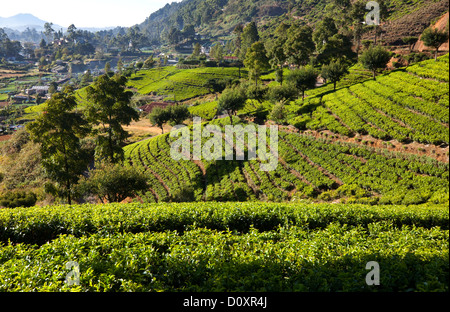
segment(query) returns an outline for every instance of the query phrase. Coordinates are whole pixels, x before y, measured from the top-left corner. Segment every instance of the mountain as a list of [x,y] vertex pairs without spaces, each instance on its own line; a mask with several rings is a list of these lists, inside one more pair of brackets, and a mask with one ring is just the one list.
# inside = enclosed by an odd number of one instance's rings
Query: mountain
[[[44,25],[47,21],[42,20],[31,14],[18,14],[11,17],[3,18],[5,17],[0,17],[0,28],[9,28],[14,30],[23,31],[27,28],[34,29],[38,31],[44,30]],[[59,29],[64,27],[56,25],[51,26],[55,29]]]

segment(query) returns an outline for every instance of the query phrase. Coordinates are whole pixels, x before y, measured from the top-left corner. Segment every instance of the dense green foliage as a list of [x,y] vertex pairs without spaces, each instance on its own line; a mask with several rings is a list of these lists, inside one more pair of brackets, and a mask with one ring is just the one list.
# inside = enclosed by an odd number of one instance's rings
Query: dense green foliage
[[36,195],[32,192],[16,191],[18,192],[8,192],[0,196],[0,206],[3,207],[9,208],[22,207],[27,207],[34,206],[36,203],[37,199]]
[[129,134],[123,129],[122,125],[129,125],[133,120],[137,121],[139,118],[137,111],[129,105],[133,93],[124,89],[127,81],[126,77],[117,75],[111,78],[107,75],[102,75],[95,81],[93,85],[87,88],[87,98],[91,103],[87,108],[85,112],[86,117],[89,122],[94,125],[100,125],[93,130],[96,135],[96,157],[99,159],[106,158],[113,163],[123,159],[123,154],[122,145]]
[[79,181],[79,176],[86,168],[89,161],[89,157],[88,153],[81,145],[81,139],[90,131],[85,120],[77,113],[72,110],[76,107],[76,102],[72,91],[69,87],[64,92],[55,94],[47,103],[46,112],[38,117],[34,122],[27,124],[27,129],[33,142],[40,144],[41,163],[48,177],[57,184],[46,189],[50,192],[60,197],[67,198],[69,205],[71,202],[74,185]]
[[448,121],[448,95],[449,91],[448,76],[448,55],[438,58],[437,63],[433,60],[427,60],[379,77],[374,81],[368,81],[339,89],[335,92],[326,92],[331,88],[325,87],[322,94],[319,88],[308,93],[311,95],[302,105],[299,101],[297,110],[294,105],[291,109],[301,115],[291,119],[290,123],[295,125],[302,121],[303,127],[314,129],[327,129],[343,135],[350,136],[356,133],[363,134],[369,134],[374,137],[385,140],[395,139],[401,142],[415,141],[425,143],[440,144],[449,142]]
[[90,169],[87,178],[83,177],[78,186],[80,192],[96,196],[102,202],[120,202],[124,200],[128,197],[134,197],[138,192],[148,190],[147,177],[134,168],[125,167],[120,163],[114,164],[106,163],[96,164],[96,169]]
[[[212,79],[235,79],[239,78],[239,68],[223,68],[205,67],[190,69],[178,69],[175,67],[162,67],[155,69],[139,71],[136,75],[132,75],[128,82],[128,86],[136,89],[139,93],[144,94],[154,93],[161,96],[164,96],[166,100],[174,100],[181,101],[210,93],[211,89],[209,83]],[[242,77],[247,76],[246,71],[241,70]]]
[[[0,211],[0,229],[2,244],[0,248],[0,290],[5,291],[372,291],[444,291],[448,290],[448,207],[431,206],[383,207],[324,205],[243,203],[237,204],[194,203],[178,205],[173,204],[155,205],[131,204],[127,205],[61,206],[7,210]],[[372,288],[365,284],[365,266],[368,261],[378,261],[382,270],[380,287]],[[64,266],[70,260],[80,264],[80,286],[69,286],[63,282],[69,271]]]
[[200,117],[205,120],[209,120],[213,119],[216,115],[217,111],[217,101],[214,101],[210,102],[204,103],[189,107],[189,111],[191,115]]
[[[265,172],[259,170],[263,160],[225,161],[208,161],[204,159],[195,162],[191,159],[175,161],[171,157],[170,148],[175,139],[168,134],[126,146],[125,151],[127,164],[147,173],[151,181],[147,201],[168,201],[172,195],[188,186],[192,186],[195,200],[236,201],[263,199],[279,201],[297,198],[315,198],[319,200],[340,199],[349,202],[408,204],[429,202],[445,202],[448,197],[448,164],[429,159],[389,152],[354,144],[333,142],[299,134],[280,132],[279,133],[279,162],[275,171]],[[213,121],[213,124],[223,126],[230,123],[228,117]],[[203,137],[202,145],[208,140]]]

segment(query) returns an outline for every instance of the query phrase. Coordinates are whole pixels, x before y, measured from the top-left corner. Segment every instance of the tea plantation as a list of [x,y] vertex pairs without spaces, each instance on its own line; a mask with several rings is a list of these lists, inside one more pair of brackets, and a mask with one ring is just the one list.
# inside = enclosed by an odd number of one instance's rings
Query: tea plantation
[[[436,205],[408,206],[380,206],[286,203],[282,204],[254,202],[242,203],[211,203],[157,204],[128,204],[61,206],[22,208],[0,211],[0,291],[448,291],[449,261],[448,249],[449,219],[448,206]],[[377,261],[381,267],[380,286],[367,286],[365,279],[368,272],[365,267],[368,261]],[[70,271],[65,267],[70,260],[79,264],[79,285],[68,285],[65,281]]]

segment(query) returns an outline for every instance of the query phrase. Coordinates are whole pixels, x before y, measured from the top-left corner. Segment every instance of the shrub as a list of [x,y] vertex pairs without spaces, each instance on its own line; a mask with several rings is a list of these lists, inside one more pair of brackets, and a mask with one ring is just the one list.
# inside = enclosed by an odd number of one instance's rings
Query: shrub
[[105,163],[100,165],[97,169],[89,170],[89,177],[84,179],[80,182],[78,187],[80,192],[83,193],[97,196],[102,202],[120,202],[124,200],[128,197],[132,197],[136,196],[138,192],[149,190],[148,179],[144,174],[131,167],[126,167],[121,164],[115,164]]
[[288,101],[294,100],[296,98],[297,92],[293,86],[286,84],[285,85],[272,87],[267,91],[266,98],[270,101],[274,103],[285,100]]
[[269,119],[274,121],[279,124],[284,124],[286,121],[286,116],[287,118],[286,112],[285,105],[284,107],[284,102],[280,101],[274,106],[269,116]]
[[25,207],[30,207],[35,205],[37,200],[37,197],[35,193],[31,192],[19,191],[15,191],[17,192],[8,192],[1,196],[0,199],[0,206],[8,208]]

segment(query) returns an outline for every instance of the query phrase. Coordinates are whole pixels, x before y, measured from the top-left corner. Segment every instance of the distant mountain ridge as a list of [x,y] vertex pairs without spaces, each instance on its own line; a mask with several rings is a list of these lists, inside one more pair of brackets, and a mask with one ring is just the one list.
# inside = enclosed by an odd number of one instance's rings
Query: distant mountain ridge
[[[35,29],[39,31],[44,29],[44,25],[47,21],[42,20],[31,14],[27,13],[18,14],[10,17],[0,17],[0,27],[4,28],[8,28],[21,31],[25,30],[27,27],[31,29]],[[59,26],[55,25],[56,28],[62,28]]]
[[[27,28],[32,29],[34,28],[38,31],[44,31],[44,26],[47,22],[31,14],[27,13],[22,13],[9,17],[0,17],[0,28],[7,28],[18,31],[23,31]],[[94,32],[96,31],[112,29],[116,27],[78,27],[76,24],[77,28]],[[52,27],[55,31],[61,29],[66,30],[66,28],[59,25],[53,24]]]

